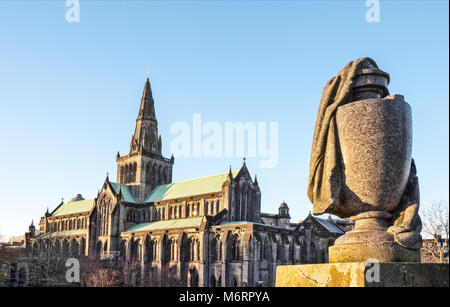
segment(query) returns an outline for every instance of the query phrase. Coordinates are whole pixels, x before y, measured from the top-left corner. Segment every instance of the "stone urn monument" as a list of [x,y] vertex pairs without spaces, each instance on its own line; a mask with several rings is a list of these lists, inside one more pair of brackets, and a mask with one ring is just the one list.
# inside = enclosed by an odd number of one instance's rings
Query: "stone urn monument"
[[[313,205],[313,214],[329,213],[355,222],[354,229],[339,237],[329,249],[329,263],[277,267],[276,286],[401,286],[448,285],[448,265],[430,264],[419,264],[422,241],[420,233],[422,225],[419,215],[419,188],[415,164],[411,156],[412,142],[412,121],[411,108],[402,95],[390,95],[387,87],[390,81],[389,74],[381,70],[371,58],[361,58],[347,64],[338,74],[327,82],[322,95],[318,111],[312,146],[307,194]],[[368,263],[377,263],[378,279],[367,280]]]
[[380,70],[371,58],[363,58],[349,63],[339,74],[328,82],[324,90],[318,114],[311,157],[308,195],[314,207],[314,214],[331,213],[355,222],[355,228],[336,240],[334,246],[329,249],[329,262],[351,262],[372,259],[382,262],[420,262],[421,233],[421,223],[418,215],[419,199],[419,190],[414,163],[411,157],[412,141],[412,125],[411,108],[401,95],[390,95],[387,87],[389,83],[389,74]]

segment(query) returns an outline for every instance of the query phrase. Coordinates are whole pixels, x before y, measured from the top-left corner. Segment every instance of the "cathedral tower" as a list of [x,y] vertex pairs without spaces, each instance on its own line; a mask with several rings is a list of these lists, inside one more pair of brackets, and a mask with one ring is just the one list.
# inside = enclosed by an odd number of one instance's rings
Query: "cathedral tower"
[[149,78],[147,77],[142,97],[138,116],[136,120],[136,127],[130,143],[130,151],[128,155],[122,156],[118,153],[116,158],[117,164],[117,182],[129,186],[136,200],[141,203],[152,190],[155,186],[172,182],[172,167],[174,162],[174,158],[169,159],[162,157],[162,142],[161,137],[158,133],[158,126],[155,111],[154,100],[152,94]]

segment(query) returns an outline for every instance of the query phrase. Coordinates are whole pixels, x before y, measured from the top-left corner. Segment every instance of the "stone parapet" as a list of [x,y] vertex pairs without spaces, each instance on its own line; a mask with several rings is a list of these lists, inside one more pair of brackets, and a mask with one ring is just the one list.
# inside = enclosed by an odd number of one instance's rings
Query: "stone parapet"
[[431,263],[390,263],[352,262],[348,263],[313,264],[303,265],[278,266],[276,273],[276,287],[449,287],[449,264]]

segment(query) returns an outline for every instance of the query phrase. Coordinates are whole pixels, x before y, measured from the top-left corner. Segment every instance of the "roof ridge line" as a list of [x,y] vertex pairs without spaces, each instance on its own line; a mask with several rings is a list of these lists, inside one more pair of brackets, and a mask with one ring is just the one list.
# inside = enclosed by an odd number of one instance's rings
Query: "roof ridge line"
[[[229,172],[223,172],[225,173],[220,173],[212,175],[200,177],[179,181],[166,184],[159,185],[155,187],[155,188],[159,186],[170,185],[170,184],[181,183],[196,180],[212,177],[223,175],[228,175]],[[235,170],[231,173],[239,172],[239,170]]]

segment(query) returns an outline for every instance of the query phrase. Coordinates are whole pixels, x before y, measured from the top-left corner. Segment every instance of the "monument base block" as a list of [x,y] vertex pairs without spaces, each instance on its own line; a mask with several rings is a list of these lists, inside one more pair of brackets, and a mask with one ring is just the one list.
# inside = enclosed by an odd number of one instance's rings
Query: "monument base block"
[[386,242],[378,244],[370,244],[366,243],[360,244],[350,244],[336,245],[328,247],[329,253],[329,262],[332,263],[360,262],[369,261],[373,259],[379,262],[403,262],[410,263],[408,262],[420,263],[420,249],[414,250],[404,248],[394,242]]
[[390,263],[352,262],[350,263],[333,263],[281,266],[278,266],[276,272],[276,287],[449,287],[449,264],[431,263]]

